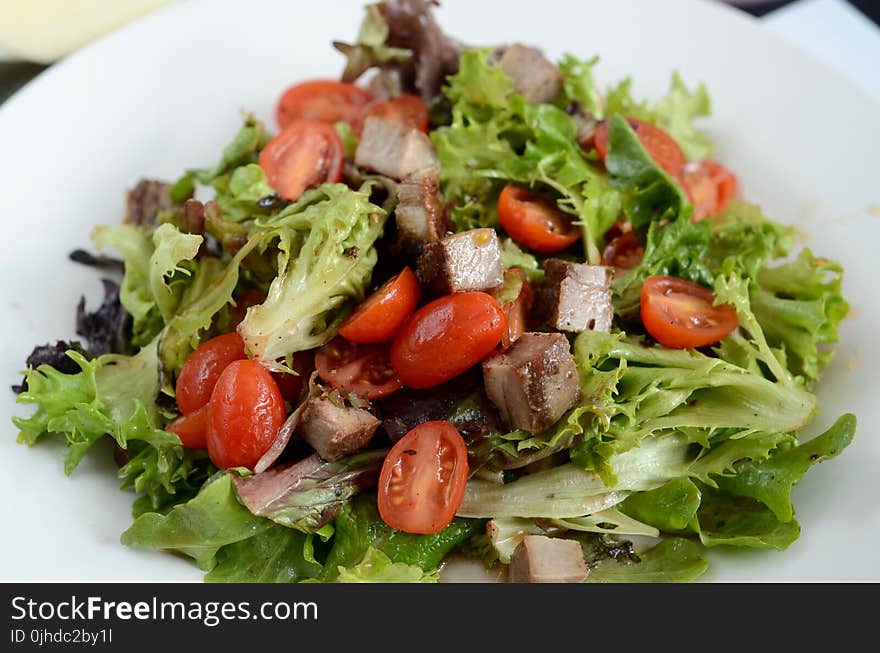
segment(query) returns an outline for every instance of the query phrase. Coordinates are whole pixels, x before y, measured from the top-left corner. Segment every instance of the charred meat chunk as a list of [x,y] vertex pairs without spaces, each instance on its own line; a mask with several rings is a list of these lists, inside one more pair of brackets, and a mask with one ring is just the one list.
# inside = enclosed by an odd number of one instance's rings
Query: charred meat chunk
[[571,332],[581,332],[587,330],[610,331],[613,315],[612,297],[610,287],[614,272],[609,267],[575,263],[556,259],[547,259],[544,264],[546,274],[536,293],[536,311],[543,321],[550,327],[557,330]]
[[171,185],[157,180],[141,179],[135,187],[127,192],[126,212],[123,222],[143,226],[152,227],[155,223],[156,216],[159,211],[171,208],[175,206],[170,193]]
[[545,103],[550,102],[560,93],[562,86],[563,76],[559,69],[537,49],[528,47],[518,43],[511,46],[504,51],[499,60],[499,64],[503,71],[513,79],[515,90],[524,96],[527,101],[533,103]]
[[368,169],[393,178],[399,181],[416,171],[438,163],[430,140],[427,135],[398,121],[377,117],[368,117],[365,122],[360,141],[355,153],[355,164],[360,168]]
[[365,448],[369,443],[381,422],[366,409],[350,407],[325,395],[310,398],[305,405],[297,431],[316,451],[324,460],[334,461]]
[[398,239],[404,251],[421,252],[425,245],[439,240],[446,234],[447,226],[444,207],[439,190],[439,172],[436,166],[430,166],[409,174],[397,187],[398,203],[395,212]]
[[574,540],[549,537],[541,535],[527,535],[517,547],[512,555],[507,582],[516,583],[574,583],[586,581],[588,573],[581,544]]
[[504,421],[509,427],[535,433],[541,432],[552,425],[581,400],[581,391],[578,373],[566,335],[559,333],[525,333],[504,353],[486,359],[482,364],[485,387],[488,397],[498,408]]
[[500,286],[503,282],[503,268],[501,260],[501,246],[495,230],[490,228],[480,228],[461,232],[447,236],[441,240],[428,244],[417,261],[417,273],[422,284],[438,293],[449,293],[487,290]]

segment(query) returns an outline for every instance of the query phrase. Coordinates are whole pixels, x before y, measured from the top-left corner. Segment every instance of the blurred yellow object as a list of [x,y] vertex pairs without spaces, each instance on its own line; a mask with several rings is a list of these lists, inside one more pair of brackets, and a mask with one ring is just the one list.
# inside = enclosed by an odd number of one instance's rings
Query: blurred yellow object
[[22,60],[47,64],[57,60],[92,40],[138,17],[163,5],[168,4],[169,0],[0,0],[0,59]]

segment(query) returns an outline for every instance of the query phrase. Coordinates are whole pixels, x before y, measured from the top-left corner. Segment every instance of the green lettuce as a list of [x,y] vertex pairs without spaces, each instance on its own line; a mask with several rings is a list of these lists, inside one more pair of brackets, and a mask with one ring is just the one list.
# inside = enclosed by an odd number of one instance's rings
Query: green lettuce
[[324,563],[323,581],[333,581],[352,573],[363,575],[363,569],[359,572],[355,571],[364,561],[375,555],[372,551],[377,550],[393,562],[414,567],[432,576],[446,555],[467,539],[483,531],[485,522],[481,520],[456,518],[440,532],[428,535],[411,534],[391,528],[382,521],[377,510],[374,496],[360,495],[344,508],[334,522],[334,535],[331,548]]
[[106,435],[112,438],[121,449],[128,450],[132,457],[119,471],[123,485],[145,495],[136,511],[150,505],[154,510],[188,497],[203,479],[208,464],[202,455],[185,449],[176,435],[163,430],[164,419],[156,405],[159,386],[157,347],[155,341],[133,356],[109,354],[89,361],[73,350],[67,353],[79,366],[81,371],[76,374],[64,374],[47,365],[27,371],[28,390],[19,395],[18,402],[37,406],[30,418],[13,417],[13,421],[20,430],[18,441],[32,446],[45,436],[63,436],[68,449],[64,471],[70,475],[93,444]]
[[681,583],[693,581],[707,570],[709,564],[702,556],[703,551],[699,544],[680,538],[669,538],[661,541],[646,551],[638,554],[635,560],[627,557],[615,558],[604,558],[591,567],[586,583],[645,583],[650,582]]
[[694,126],[695,119],[709,116],[711,112],[711,103],[707,88],[701,82],[693,91],[688,88],[677,71],[672,76],[667,94],[655,103],[634,100],[631,93],[632,78],[626,78],[608,90],[605,105],[605,116],[618,114],[628,118],[636,118],[656,125],[671,135],[679,145],[688,160],[698,160],[711,157],[714,147],[708,136]]
[[378,549],[371,546],[359,563],[348,568],[340,567],[336,582],[344,583],[434,583],[439,582],[440,575],[437,569],[426,572],[416,565],[392,561],[390,557]]
[[441,184],[445,199],[453,203],[451,217],[459,229],[497,225],[497,196],[504,184],[512,182],[536,188],[553,196],[562,210],[570,214],[583,228],[586,257],[590,262],[598,262],[600,257],[597,242],[618,217],[621,209],[619,194],[608,185],[604,172],[594,163],[588,160],[577,142],[577,129],[573,120],[562,108],[549,104],[530,104],[513,91],[513,82],[496,63],[489,63],[489,50],[471,50],[461,53],[459,73],[450,77],[445,93],[452,104],[452,123],[431,133],[441,165]]
[[154,339],[174,313],[186,285],[190,282],[192,274],[192,262],[198,252],[202,242],[202,236],[182,233],[174,226],[166,223],[161,225],[149,235],[143,227],[134,225],[102,226],[94,228],[92,235],[93,244],[100,250],[112,245],[123,255],[125,263],[125,276],[120,288],[120,301],[133,319],[131,344],[140,347]]
[[593,76],[593,69],[600,59],[596,56],[589,60],[582,60],[570,54],[566,54],[558,64],[558,67],[563,76],[563,91],[561,105],[565,109],[570,103],[575,102],[584,110],[588,112],[598,119],[603,116],[603,110],[601,97]]
[[254,359],[269,367],[283,368],[285,359],[294,353],[322,345],[334,336],[338,325],[352,307],[363,298],[377,259],[374,243],[382,233],[387,215],[383,209],[370,203],[368,193],[354,191],[341,184],[327,184],[304,194],[301,199],[273,216],[257,219],[252,230],[253,235],[259,234],[261,250],[273,245],[278,247],[277,275],[270,284],[266,301],[249,309],[239,328],[247,349]]

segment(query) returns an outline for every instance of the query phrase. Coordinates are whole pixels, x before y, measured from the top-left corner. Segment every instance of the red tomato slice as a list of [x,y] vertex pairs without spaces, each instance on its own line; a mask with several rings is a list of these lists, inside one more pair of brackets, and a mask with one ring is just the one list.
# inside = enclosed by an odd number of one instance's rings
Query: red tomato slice
[[187,415],[182,415],[170,423],[165,430],[169,432],[174,433],[181,439],[183,446],[193,449],[206,449],[207,414],[208,406],[206,405]]
[[716,296],[709,290],[699,285],[680,278],[664,276],[656,276],[647,278],[642,288],[640,310],[642,322],[649,334],[666,347],[680,349],[701,347],[716,343],[738,328],[738,321],[735,309],[729,304],[712,305]]
[[316,120],[332,125],[340,120],[353,125],[358,119],[364,107],[373,100],[371,94],[366,90],[355,85],[331,80],[313,80],[297,84],[287,89],[281,97],[276,108],[276,118],[279,126],[283,129],[296,120]]
[[232,362],[246,358],[243,340],[238,333],[233,332],[212,338],[199,346],[185,361],[176,382],[176,399],[181,413],[187,415],[196,411],[207,404],[217,380],[226,367]]
[[207,412],[207,448],[212,461],[218,468],[244,467],[252,469],[272,444],[286,417],[284,401],[277,385],[267,370],[257,362],[249,360],[239,360],[231,363],[220,376],[211,396]]
[[[680,147],[672,137],[661,129],[649,123],[629,117],[628,122],[633,128],[646,151],[666,172],[675,178],[679,178],[685,163],[685,157]],[[600,160],[604,163],[607,154],[609,137],[608,121],[602,121],[597,127],[595,133],[595,147]]]
[[368,117],[379,117],[400,122],[410,127],[418,129],[424,132],[428,132],[429,122],[429,112],[425,103],[418,95],[404,94],[389,99],[374,101],[365,106],[357,121],[353,126],[356,132],[360,133],[364,123]]
[[289,201],[295,201],[308,189],[330,182],[339,182],[342,178],[342,170],[344,159],[344,148],[340,137],[332,125],[314,120],[298,120],[290,123],[274,138],[268,142],[259,155],[259,163],[266,174],[269,183],[280,196]]
[[418,389],[431,387],[454,378],[482,360],[498,346],[507,329],[507,320],[502,309],[494,298],[484,292],[463,292],[441,297],[420,308],[403,326],[395,337],[391,347],[391,362],[404,385]]
[[315,356],[315,368],[321,378],[332,386],[369,399],[376,399],[390,395],[401,388],[402,384],[389,359],[389,343],[373,344],[354,344],[341,337],[336,337],[319,350]]
[[429,421],[416,426],[394,445],[386,457],[380,473],[377,503],[380,515],[388,526],[410,533],[427,534],[439,532],[451,522],[463,499],[468,473],[467,448],[462,436],[452,424],[446,421]]
[[614,268],[615,276],[620,276],[636,268],[640,264],[644,254],[644,248],[639,243],[634,233],[630,231],[613,238],[606,246],[603,252],[602,259],[603,264]]
[[386,341],[391,339],[403,323],[417,307],[421,294],[421,290],[417,277],[409,267],[405,267],[400,273],[386,282],[363,302],[339,326],[339,334],[351,342],[368,344]]
[[739,185],[736,176],[720,163],[712,160],[704,160],[685,165],[682,177],[682,184],[695,210],[691,221],[698,220],[713,216],[724,211],[732,198],[737,196],[739,192]]
[[557,253],[568,248],[580,239],[581,231],[573,222],[573,217],[560,210],[550,198],[539,194],[532,193],[526,189],[513,185],[507,185],[500,194],[497,205],[500,224],[513,240],[530,249],[545,254]]

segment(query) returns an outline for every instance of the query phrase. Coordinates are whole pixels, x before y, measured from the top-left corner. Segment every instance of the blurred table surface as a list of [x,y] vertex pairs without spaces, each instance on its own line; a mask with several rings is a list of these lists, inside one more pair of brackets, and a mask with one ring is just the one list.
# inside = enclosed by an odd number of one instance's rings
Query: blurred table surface
[[[0,105],[25,84],[47,68],[47,66],[26,62],[0,62]],[[784,0],[780,1],[750,0],[729,0],[728,3],[755,16],[762,16],[788,5],[796,5],[805,0]],[[875,26],[880,26],[880,3],[876,0],[846,0],[854,7],[873,22]]]

